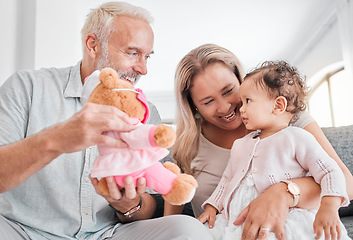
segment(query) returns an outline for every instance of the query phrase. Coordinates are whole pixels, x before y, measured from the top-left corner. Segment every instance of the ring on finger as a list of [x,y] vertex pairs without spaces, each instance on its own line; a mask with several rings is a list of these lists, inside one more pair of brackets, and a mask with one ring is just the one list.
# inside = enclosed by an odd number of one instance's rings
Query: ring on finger
[[260,231],[269,231],[270,233],[270,229],[265,227],[261,228],[260,227]]

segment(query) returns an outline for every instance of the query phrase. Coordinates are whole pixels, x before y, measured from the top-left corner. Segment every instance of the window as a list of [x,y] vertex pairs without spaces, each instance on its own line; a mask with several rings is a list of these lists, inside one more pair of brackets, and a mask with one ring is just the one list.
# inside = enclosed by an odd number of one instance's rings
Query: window
[[326,67],[320,71],[307,81],[310,89],[310,92],[308,100],[308,109],[310,113],[315,119],[321,127],[338,126],[348,125],[353,123],[353,81],[348,79],[345,75],[343,64],[343,62],[340,62],[333,64]]

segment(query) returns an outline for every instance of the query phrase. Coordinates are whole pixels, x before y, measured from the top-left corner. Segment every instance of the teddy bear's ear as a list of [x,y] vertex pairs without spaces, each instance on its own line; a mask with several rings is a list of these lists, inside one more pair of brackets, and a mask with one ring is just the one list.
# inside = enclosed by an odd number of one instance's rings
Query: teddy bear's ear
[[113,69],[111,68],[103,68],[100,73],[99,78],[104,87],[108,88],[109,89],[113,89],[117,87],[117,79],[119,79],[118,73]]

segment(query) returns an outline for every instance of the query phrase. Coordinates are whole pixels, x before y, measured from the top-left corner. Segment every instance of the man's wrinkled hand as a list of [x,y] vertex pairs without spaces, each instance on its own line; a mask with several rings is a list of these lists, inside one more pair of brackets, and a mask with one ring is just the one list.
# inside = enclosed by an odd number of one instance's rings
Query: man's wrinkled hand
[[70,153],[83,150],[94,145],[100,145],[110,147],[126,147],[126,143],[119,139],[115,139],[109,136],[101,134],[104,132],[112,130],[125,132],[130,131],[136,128],[133,119],[129,118],[127,114],[114,107],[90,103],[87,103],[82,109],[66,121],[58,124],[52,127],[49,136],[52,141],[52,148],[64,153]]

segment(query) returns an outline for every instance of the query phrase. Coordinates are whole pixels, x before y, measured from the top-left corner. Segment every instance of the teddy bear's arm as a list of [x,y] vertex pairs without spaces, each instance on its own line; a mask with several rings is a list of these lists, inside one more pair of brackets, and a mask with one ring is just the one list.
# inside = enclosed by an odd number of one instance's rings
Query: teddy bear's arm
[[154,140],[154,134],[157,127],[156,125],[144,124],[146,125],[140,124],[137,128],[129,132],[121,132],[120,135],[123,141],[124,141],[128,144],[130,148],[135,149],[144,149],[148,148],[155,147],[157,146],[155,141]]

